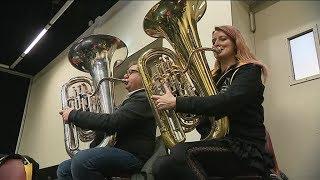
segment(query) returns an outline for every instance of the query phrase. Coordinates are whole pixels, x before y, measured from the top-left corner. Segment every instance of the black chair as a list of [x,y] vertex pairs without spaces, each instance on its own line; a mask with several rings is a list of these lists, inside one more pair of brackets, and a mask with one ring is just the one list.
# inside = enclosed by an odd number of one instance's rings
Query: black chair
[[[281,180],[288,179],[285,175],[285,174],[280,171],[277,161],[274,151],[271,139],[269,134],[266,130],[266,143],[265,147],[268,154],[269,153],[272,157],[274,164],[275,165],[273,169],[270,169],[270,175],[269,179],[276,180]],[[229,179],[236,180],[262,180],[263,178],[260,174],[253,172],[245,174],[247,173],[237,175],[230,177],[231,176],[227,177],[213,176],[208,177],[208,180],[224,180],[226,179],[231,180]],[[206,173],[204,169],[198,169],[195,171]]]
[[24,156],[17,154],[12,154],[8,155],[5,155],[0,158],[0,179],[7,180],[37,180],[39,171],[39,165],[35,160],[28,156]]

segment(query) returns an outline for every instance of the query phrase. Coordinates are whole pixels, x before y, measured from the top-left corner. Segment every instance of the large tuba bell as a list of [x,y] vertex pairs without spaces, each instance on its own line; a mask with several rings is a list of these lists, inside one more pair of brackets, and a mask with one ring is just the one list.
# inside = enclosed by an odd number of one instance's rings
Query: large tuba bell
[[[86,111],[108,113],[112,113],[114,109],[114,81],[123,80],[114,77],[114,68],[118,67],[126,58],[128,51],[126,45],[119,39],[113,36],[107,35],[92,35],[79,40],[70,49],[68,56],[70,63],[79,70],[90,73],[92,79],[84,77],[76,77],[69,80],[62,88],[62,108],[69,107]],[[90,145],[89,144],[93,141],[96,136],[96,132],[89,130],[85,130],[78,127],[71,123],[67,124],[64,124],[64,130],[66,150],[70,157],[76,154],[80,149],[88,149]],[[115,135],[104,137],[98,146],[102,147],[106,145],[113,145],[115,142]]]
[[[205,12],[207,4],[205,0],[161,0],[146,14],[144,21],[144,30],[149,36],[157,38],[165,38],[171,45],[176,53],[166,48],[151,49],[144,53],[139,59],[138,64],[151,105],[154,111],[155,117],[163,139],[167,147],[171,147],[180,142],[186,141],[185,133],[194,129],[199,121],[199,117],[194,115],[177,113],[173,110],[157,110],[153,101],[150,97],[155,94],[160,94],[164,93],[163,83],[167,84],[175,96],[208,96],[217,94],[205,55],[202,50],[210,50],[216,52],[220,49],[206,48],[202,49],[197,29],[197,21],[199,21]],[[227,134],[229,129],[229,123],[227,117],[221,119],[216,121],[211,117],[212,127],[211,132],[205,139],[221,138]]]

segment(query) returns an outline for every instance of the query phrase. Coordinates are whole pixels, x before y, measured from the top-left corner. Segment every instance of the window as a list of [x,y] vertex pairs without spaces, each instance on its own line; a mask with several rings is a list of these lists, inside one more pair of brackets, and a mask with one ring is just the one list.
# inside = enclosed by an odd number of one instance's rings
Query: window
[[292,73],[290,85],[292,85],[315,79],[320,77],[319,56],[320,56],[319,51],[319,41],[317,29],[318,28],[314,27],[303,32],[288,38],[288,42],[290,50],[291,56]]

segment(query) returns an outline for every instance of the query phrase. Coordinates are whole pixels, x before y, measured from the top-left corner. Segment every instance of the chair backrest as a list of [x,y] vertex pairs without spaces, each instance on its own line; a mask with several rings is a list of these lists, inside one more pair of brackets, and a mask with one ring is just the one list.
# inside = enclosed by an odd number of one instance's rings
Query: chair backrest
[[39,164],[34,160],[31,158],[27,156],[23,156],[18,154],[11,154],[9,155],[4,155],[4,156],[0,158],[0,179],[13,180],[36,180],[38,173],[39,168]]
[[27,180],[26,178],[26,174],[23,163],[22,162],[20,159],[9,159],[0,166],[0,179],[7,180]]
[[167,150],[160,136],[159,135],[156,139],[156,144],[155,148],[154,153],[148,160],[141,169],[142,170],[138,173],[132,174],[122,174],[121,177],[112,177],[113,179],[117,178],[122,180],[129,179],[130,176],[130,180],[146,180],[144,179],[150,180],[154,180],[154,178],[152,172],[152,166],[156,159],[160,156],[168,155],[167,154]]
[[[144,165],[142,168],[140,173],[132,175],[131,178],[131,180],[140,180],[142,179],[153,180],[154,178],[152,174],[152,166],[157,158],[161,156],[167,155],[167,150],[160,136],[156,138],[156,145],[154,153]],[[143,176],[145,178],[140,178]]]

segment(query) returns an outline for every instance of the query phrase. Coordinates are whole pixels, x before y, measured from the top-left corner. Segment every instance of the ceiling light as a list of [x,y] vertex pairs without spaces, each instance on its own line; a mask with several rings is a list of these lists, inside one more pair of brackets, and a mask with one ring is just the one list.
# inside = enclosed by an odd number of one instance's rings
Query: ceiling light
[[28,54],[28,53],[34,46],[43,36],[47,31],[48,30],[44,28],[34,40],[24,52],[25,55]]
[[58,12],[50,21],[45,27],[39,34],[35,39],[28,47],[18,58],[14,63],[10,65],[10,69],[16,68],[14,67],[23,59],[25,55],[29,53],[29,52],[35,45],[44,35],[48,30],[56,21],[66,10],[73,2],[75,0],[67,0],[67,1],[63,6]]

